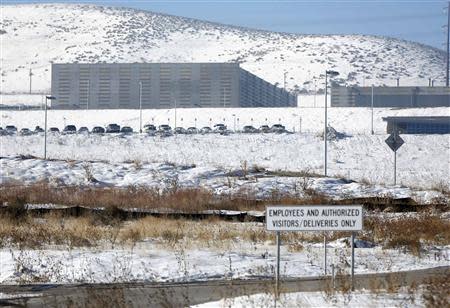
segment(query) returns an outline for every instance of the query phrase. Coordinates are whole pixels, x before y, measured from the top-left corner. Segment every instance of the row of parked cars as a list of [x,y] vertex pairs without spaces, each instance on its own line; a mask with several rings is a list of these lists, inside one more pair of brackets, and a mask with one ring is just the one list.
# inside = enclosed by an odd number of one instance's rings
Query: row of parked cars
[[[147,124],[149,125],[145,125],[143,131],[148,134],[196,134],[200,133],[201,134],[218,133],[224,135],[232,133],[225,124],[215,124],[212,128],[208,126],[204,126],[199,129],[195,127],[189,127],[186,129],[182,127],[175,127],[172,131],[172,128],[168,125],[161,125],[157,127],[151,124]],[[249,125],[242,127],[244,128],[238,132],[247,133],[283,133],[287,132],[284,126],[280,124],[276,124],[271,127],[267,125],[262,125],[259,129]]]
[[[105,128],[100,126],[96,126],[90,131],[88,128],[84,126],[77,129],[75,125],[68,125],[61,131],[56,127],[50,127],[48,130],[49,133],[77,134],[99,133],[97,134],[108,133],[133,133],[133,129],[131,127],[127,126],[120,127],[119,125],[115,124],[108,124]],[[33,131],[28,128],[23,128],[19,131],[15,126],[11,125],[7,125],[4,130],[1,126],[0,129],[0,135],[9,135],[18,134],[23,136],[41,133],[43,133],[44,129],[37,125]]]
[[[206,126],[199,129],[195,127],[189,127],[186,129],[182,127],[176,127],[173,129],[168,125],[160,125],[157,127],[151,123],[143,126],[143,132],[144,132],[150,135],[159,135],[166,136],[174,134],[201,134],[218,133],[224,135],[231,133],[224,124],[217,124],[212,127]],[[61,131],[56,127],[50,127],[48,130],[49,133],[76,134],[87,134],[91,133],[95,134],[112,133],[116,133],[129,134],[133,133],[133,129],[128,126],[121,127],[116,124],[108,124],[105,128],[100,126],[96,126],[91,130],[84,126],[77,129],[75,125],[68,125]],[[249,125],[243,127],[243,129],[239,132],[246,133],[282,133],[287,132],[284,126],[280,124],[275,124],[270,127],[267,125],[262,125],[259,129]],[[0,129],[0,135],[8,135],[19,134],[23,136],[41,133],[45,132],[40,126],[36,126],[34,130],[23,128],[19,131],[14,125],[7,125],[4,130],[1,126]]]

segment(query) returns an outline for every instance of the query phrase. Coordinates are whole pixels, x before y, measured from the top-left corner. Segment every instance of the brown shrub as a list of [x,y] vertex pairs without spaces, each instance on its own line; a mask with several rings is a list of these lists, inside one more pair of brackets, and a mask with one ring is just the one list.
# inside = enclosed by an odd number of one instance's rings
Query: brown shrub
[[365,219],[364,224],[364,238],[374,242],[381,242],[385,248],[404,248],[416,255],[420,255],[421,247],[422,243],[427,243],[441,245],[448,245],[450,242],[450,221],[428,213],[423,213],[412,217],[401,217],[394,219],[388,219],[377,217],[373,217]]

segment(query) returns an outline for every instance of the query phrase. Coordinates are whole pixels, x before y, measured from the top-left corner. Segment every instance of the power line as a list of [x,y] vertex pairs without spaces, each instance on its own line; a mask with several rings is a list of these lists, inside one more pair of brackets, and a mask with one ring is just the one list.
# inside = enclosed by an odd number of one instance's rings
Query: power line
[[450,69],[449,65],[450,53],[450,1],[448,2],[447,11],[447,35],[446,46],[447,50],[446,65],[446,86],[449,87],[449,73]]

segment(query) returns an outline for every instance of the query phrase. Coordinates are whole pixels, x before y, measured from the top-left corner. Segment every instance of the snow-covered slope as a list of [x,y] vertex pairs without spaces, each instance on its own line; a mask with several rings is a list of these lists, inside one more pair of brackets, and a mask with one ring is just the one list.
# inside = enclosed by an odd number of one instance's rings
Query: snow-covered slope
[[48,91],[50,87],[50,62],[227,62],[238,61],[242,63],[242,67],[273,83],[283,84],[283,74],[287,71],[287,87],[292,90],[303,91],[314,91],[316,82],[318,90],[323,88],[323,73],[327,68],[340,71],[342,84],[359,84],[394,85],[398,76],[402,85],[426,85],[429,77],[435,79],[437,84],[443,82],[445,52],[421,44],[383,37],[356,35],[299,35],[262,31],[143,11],[88,5],[60,4],[30,4],[26,5],[1,5],[1,92],[6,93],[28,91],[30,67],[32,71],[32,91]]
[[[302,134],[233,134],[229,136],[207,135],[182,135],[167,138],[151,137],[137,134],[129,136],[67,135],[48,136],[48,158],[66,160],[93,161],[105,161],[112,165],[100,165],[94,169],[99,180],[121,186],[161,183],[151,170],[160,170],[152,165],[138,173],[122,164],[133,161],[148,163],[164,164],[165,172],[179,175],[180,184],[208,187],[214,187],[217,191],[225,189],[227,182],[221,175],[231,170],[242,169],[243,162],[272,170],[323,172],[323,141],[320,135],[323,130],[323,108],[199,108],[197,109],[177,109],[177,126],[211,126],[216,123],[224,123],[230,130],[241,129],[245,125],[270,125],[280,122],[290,130],[298,132],[301,127]],[[328,143],[328,175],[376,183],[392,184],[393,166],[393,154],[384,141],[387,137],[386,124],[381,118],[390,116],[449,115],[449,108],[386,109],[378,107],[374,112],[374,136],[370,135],[371,125],[371,113],[369,108],[329,108],[328,123],[338,131],[345,133],[348,137]],[[449,168],[450,146],[449,135],[401,135],[406,142],[397,152],[397,178],[399,183],[415,187],[427,187],[449,186]],[[0,156],[9,158],[0,160],[0,182],[8,179],[31,182],[39,178],[60,178],[66,184],[77,184],[80,177],[64,163],[58,164],[42,161],[36,163],[32,160],[15,162],[12,158],[17,155],[33,155],[42,158],[44,137],[40,135],[27,136],[0,136]],[[66,125],[87,126],[90,130],[94,126],[104,126],[110,123],[131,126],[135,131],[139,131],[139,110],[49,110],[48,115],[48,126],[62,128]],[[39,110],[29,111],[3,111],[0,120],[0,126],[15,125],[20,129],[26,127],[33,129],[37,125],[44,127],[44,112]],[[168,124],[175,127],[174,110],[160,109],[156,110],[145,110],[142,115],[143,123]],[[278,184],[260,180],[253,189],[260,189],[264,193],[271,192],[273,187],[283,186],[280,190],[292,190],[292,185],[282,181]],[[195,165],[198,167],[183,175],[175,170],[166,168],[166,162],[184,166]],[[348,194],[341,186],[337,189],[326,186],[327,193]],[[219,168],[219,177],[213,176]]]

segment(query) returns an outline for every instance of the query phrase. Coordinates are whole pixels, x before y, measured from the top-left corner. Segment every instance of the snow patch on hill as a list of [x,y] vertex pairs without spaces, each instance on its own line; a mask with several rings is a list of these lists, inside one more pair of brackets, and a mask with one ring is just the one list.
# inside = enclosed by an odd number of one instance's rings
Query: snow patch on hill
[[138,10],[90,5],[60,4],[2,5],[1,35],[2,44],[1,93],[29,92],[29,75],[32,68],[32,92],[48,92],[50,88],[50,77],[51,63],[72,62],[94,63],[101,62],[240,62],[244,68],[275,84],[283,84],[284,72],[287,72],[287,87],[298,92],[311,92],[315,89],[323,89],[323,74],[326,69],[334,69],[342,73],[337,80],[342,84],[357,84],[394,85],[398,76],[402,85],[428,85],[428,78],[436,79],[436,85],[443,82],[445,52],[417,43],[384,37],[357,35],[306,35],[269,32]]

